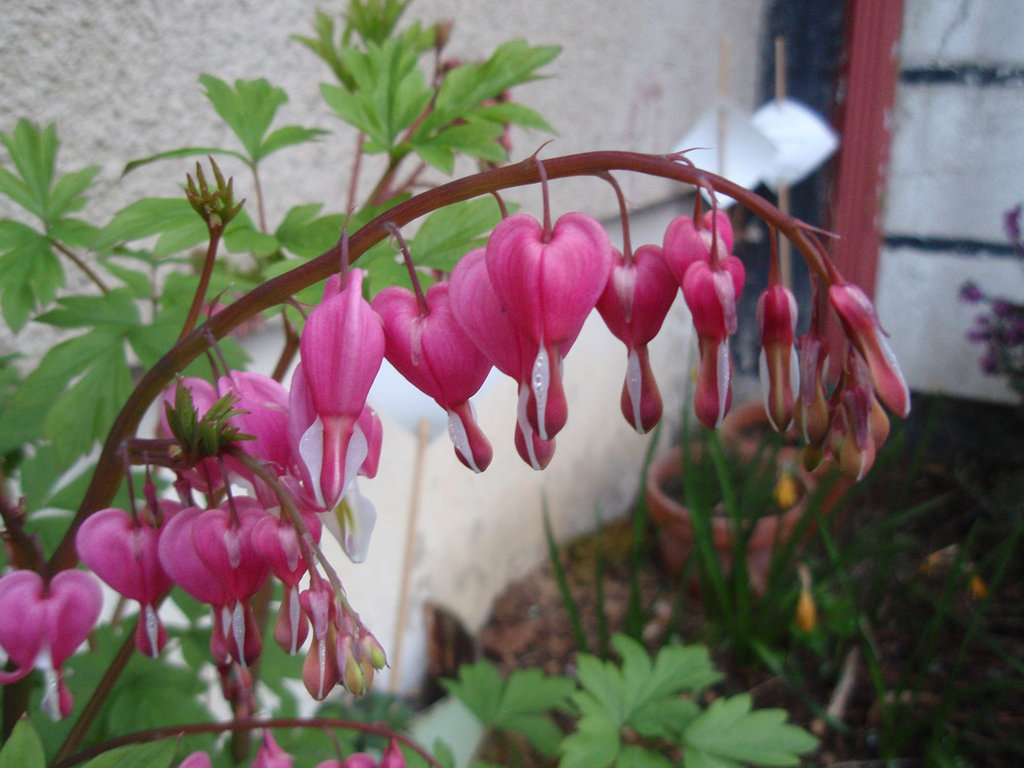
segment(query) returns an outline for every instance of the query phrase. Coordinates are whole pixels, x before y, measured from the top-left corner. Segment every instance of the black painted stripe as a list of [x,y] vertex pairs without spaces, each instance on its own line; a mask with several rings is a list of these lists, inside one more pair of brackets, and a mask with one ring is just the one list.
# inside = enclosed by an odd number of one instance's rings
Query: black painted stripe
[[900,248],[966,256],[986,255],[993,256],[1013,256],[1018,254],[1017,250],[1011,245],[1004,242],[990,242],[977,240],[915,236],[907,235],[888,235],[883,238],[886,248]]
[[933,85],[946,84],[980,86],[993,86],[1024,85],[1024,66],[1016,65],[996,65],[963,64],[952,66],[941,66],[910,68],[900,71],[900,82],[907,84]]

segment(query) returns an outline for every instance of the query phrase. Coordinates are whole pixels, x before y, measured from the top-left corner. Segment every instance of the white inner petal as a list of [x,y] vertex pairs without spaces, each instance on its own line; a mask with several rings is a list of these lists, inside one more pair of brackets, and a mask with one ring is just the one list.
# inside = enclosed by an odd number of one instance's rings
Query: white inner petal
[[726,338],[718,345],[716,365],[717,379],[718,409],[718,416],[715,427],[719,427],[726,413],[730,381],[730,363],[728,338]]
[[302,461],[309,473],[313,492],[319,506],[326,507],[319,481],[323,460],[323,436],[324,428],[321,420],[318,416],[304,433],[299,440],[299,453]]
[[638,355],[635,349],[630,349],[627,360],[626,385],[632,408],[634,429],[642,433],[643,429],[641,413],[642,371]]
[[550,363],[548,354],[542,342],[539,347],[538,354],[534,362],[531,380],[531,386],[537,409],[537,420],[538,434],[543,441],[548,439],[545,426],[545,419],[546,405],[550,381]]
[[460,416],[454,410],[448,409],[448,430],[450,438],[455,448],[458,453],[475,473],[481,473],[474,459],[469,440],[466,428]]

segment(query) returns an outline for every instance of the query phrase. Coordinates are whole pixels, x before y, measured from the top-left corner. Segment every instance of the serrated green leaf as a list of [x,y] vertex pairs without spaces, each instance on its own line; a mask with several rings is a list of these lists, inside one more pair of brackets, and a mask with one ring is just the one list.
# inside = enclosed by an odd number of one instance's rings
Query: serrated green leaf
[[124,283],[126,288],[135,299],[150,299],[152,294],[151,271],[143,272],[107,259],[103,264],[104,269],[114,277]]
[[714,668],[707,647],[700,645],[690,645],[686,646],[671,644],[662,648],[655,658],[651,676],[651,686],[646,692],[646,696],[651,698],[686,691],[693,693],[698,693],[722,679],[723,675]]
[[206,226],[184,197],[176,198],[145,198],[129,205],[117,212],[112,220],[100,231],[95,244],[96,250],[102,250],[121,242],[129,242],[157,235],[162,236],[153,252],[154,258],[181,251],[194,246],[206,239],[208,235]]
[[443,128],[484,102],[495,98],[514,85],[534,79],[536,70],[548,63],[557,56],[561,49],[556,46],[530,46],[523,40],[514,40],[499,46],[484,64],[467,63],[448,73],[436,97],[434,108],[417,129],[413,141],[427,136]]
[[768,766],[789,766],[800,765],[799,755],[817,748],[818,740],[799,727],[785,723],[787,712],[781,709],[768,709],[752,711],[752,699],[747,693],[731,697],[717,699],[685,729],[683,736],[683,745],[722,758]]
[[204,687],[193,669],[135,655],[122,675],[110,698],[104,706],[101,716],[106,731],[110,733],[125,733],[187,722],[200,722],[209,718],[209,713],[198,701]]
[[161,152],[129,162],[122,171],[122,176],[142,166],[161,160],[195,156],[222,155],[232,156],[248,164],[249,160],[246,155],[238,151],[214,147],[200,147],[185,147]]
[[693,700],[677,697],[653,699],[638,707],[629,717],[628,725],[643,736],[678,741],[680,733],[702,712],[700,708]]
[[434,136],[411,140],[411,147],[426,160],[422,150],[426,149],[428,152],[445,149],[494,162],[501,162],[507,159],[506,151],[495,139],[503,133],[504,129],[501,124],[486,120],[472,120],[445,128]]
[[28,719],[22,718],[16,725],[0,751],[0,768],[45,768],[45,756],[40,738]]
[[621,742],[618,726],[607,720],[597,717],[589,717],[581,720],[577,731],[564,739],[559,750],[563,754],[557,768],[603,768],[614,762],[620,752]]
[[637,745],[623,745],[615,764],[616,768],[672,768],[674,762],[663,755],[650,749]]
[[235,133],[252,162],[257,162],[261,157],[261,143],[279,107],[287,102],[287,96],[282,89],[271,86],[269,82],[262,78],[250,81],[236,80],[233,88],[220,79],[208,74],[202,74],[199,79],[216,111]]
[[706,753],[694,748],[685,749],[683,763],[684,768],[741,768],[741,765],[735,761]]
[[469,114],[476,119],[481,119],[516,125],[525,128],[539,129],[554,134],[554,130],[538,112],[524,105],[513,102],[508,102],[480,107],[472,110]]
[[99,170],[99,166],[92,166],[62,176],[54,185],[49,197],[47,220],[53,220],[82,209],[87,201],[83,193],[91,186],[95,177]]
[[58,299],[56,308],[38,316],[37,321],[56,327],[65,329],[85,327],[105,327],[116,333],[124,332],[140,323],[140,318],[132,293],[125,289],[114,289],[101,296],[69,296]]
[[59,144],[56,135],[56,129],[53,123],[42,128],[22,117],[10,134],[0,133],[0,140],[6,146],[20,178],[6,171],[0,175],[0,190],[24,208],[46,222],[49,220],[49,208],[50,188],[55,170],[56,156]]
[[96,336],[103,350],[89,361],[83,375],[53,403],[44,421],[43,436],[51,440],[55,447],[59,466],[66,467],[79,457],[89,451],[97,441],[105,437],[110,426],[132,390],[131,377],[121,336],[102,331],[93,331],[87,336]]
[[496,201],[491,198],[480,198],[444,207],[434,212],[427,217],[409,245],[411,255],[415,264],[450,272],[460,258],[473,249],[484,245],[489,234],[501,219],[501,213]]
[[97,757],[85,764],[84,768],[168,768],[173,760],[177,750],[177,739],[171,738],[158,741],[120,747],[105,753]]
[[621,708],[627,715],[643,702],[649,698],[650,679],[652,667],[650,658],[645,649],[639,642],[623,634],[616,634],[611,641],[612,646],[621,659],[622,688],[622,694]]
[[613,662],[604,662],[589,654],[579,654],[577,661],[577,679],[584,690],[576,693],[573,698],[585,713],[590,714],[599,713],[609,720],[621,726],[625,724],[627,713],[623,705],[625,694],[624,685],[621,672]]
[[258,257],[265,257],[277,251],[280,247],[280,243],[274,235],[261,232],[250,225],[248,226],[228,227],[224,234],[224,243],[227,250],[233,253],[251,253]]
[[457,698],[487,726],[493,724],[498,713],[505,682],[495,666],[487,660],[482,660],[475,663],[462,665],[459,669],[457,680],[445,679],[442,684],[450,694]]
[[314,129],[291,125],[279,128],[273,131],[265,138],[260,146],[260,155],[258,159],[265,157],[278,150],[310,141],[329,133],[322,129]]
[[91,248],[100,230],[96,227],[79,219],[68,217],[60,219],[53,223],[48,232],[48,236],[53,240],[57,241],[69,246]]
[[64,285],[64,273],[60,262],[46,237],[29,226],[4,219],[0,224],[0,287],[1,294],[0,303],[5,321],[14,332],[19,331],[39,306],[44,306],[54,299],[57,289]]

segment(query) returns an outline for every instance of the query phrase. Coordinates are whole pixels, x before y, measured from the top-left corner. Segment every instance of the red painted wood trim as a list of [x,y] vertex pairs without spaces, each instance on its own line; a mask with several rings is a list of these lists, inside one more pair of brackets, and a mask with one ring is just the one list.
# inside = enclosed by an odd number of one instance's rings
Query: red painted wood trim
[[841,137],[832,207],[833,213],[832,229],[840,235],[833,248],[833,258],[843,275],[873,297],[882,238],[881,211],[889,162],[892,125],[892,115],[898,72],[898,50],[903,18],[903,0],[850,0],[847,12],[846,64],[840,86],[842,95],[838,112],[838,124]]

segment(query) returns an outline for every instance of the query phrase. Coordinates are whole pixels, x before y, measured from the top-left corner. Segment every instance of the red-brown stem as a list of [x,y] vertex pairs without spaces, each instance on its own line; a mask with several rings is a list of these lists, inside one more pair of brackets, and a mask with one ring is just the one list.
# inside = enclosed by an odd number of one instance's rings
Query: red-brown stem
[[193,331],[206,296],[206,292],[209,284],[216,258],[217,251],[223,230],[223,225],[209,227],[209,242],[199,283],[183,327],[178,338],[179,342]]
[[275,380],[279,382],[283,381],[284,377],[288,370],[299,348],[299,336],[294,330],[285,313],[282,314],[285,342],[280,356],[271,376]]
[[267,225],[264,200],[257,166],[254,162],[251,167],[254,183],[254,190],[257,202],[257,207],[260,232],[267,233]]
[[633,261],[633,255],[631,247],[628,214],[625,198],[620,186],[613,176],[609,173],[604,173],[599,176],[609,183],[615,191],[619,206],[622,234],[623,245],[622,250],[623,260],[626,265],[631,265]]
[[409,274],[420,312],[422,316],[429,314],[429,307],[421,285],[410,253],[406,242],[401,234],[399,227],[389,222],[386,226],[391,235],[395,238],[402,254],[405,265]]
[[431,768],[442,768],[432,755],[410,738],[394,731],[382,724],[335,718],[284,718],[270,719],[246,718],[222,723],[199,723],[170,726],[142,731],[105,741],[70,757],[57,759],[49,768],[69,768],[110,750],[126,745],[182,736],[187,734],[216,733],[282,728],[348,729],[392,739],[413,750],[423,758]]
[[549,200],[548,179],[544,163],[538,159],[534,160],[538,170],[539,180],[542,189],[543,219],[542,242],[546,243],[551,240],[552,234]]
[[[335,273],[340,255],[340,243],[318,257],[259,286],[212,317],[203,327],[184,336],[143,376],[113,423],[80,506],[48,564],[53,571],[74,566],[76,559],[73,543],[79,524],[93,512],[109,505],[124,475],[116,454],[123,441],[135,432],[145,411],[176,374],[210,346],[204,331],[219,339],[254,315],[287,300],[291,295]],[[738,200],[754,214],[773,225],[794,244],[814,272],[829,284],[831,275],[824,256],[809,239],[800,221],[779,211],[774,205],[739,185],[666,156],[614,151],[602,151],[559,157],[543,161],[546,174],[550,179],[595,174],[615,170],[638,172],[694,185],[707,183],[721,193]],[[401,226],[444,206],[507,188],[536,184],[541,177],[537,161],[531,160],[478,173],[426,191],[391,208],[351,235],[349,244],[352,262],[387,235],[387,222]]]
[[346,210],[349,214],[354,210],[356,203],[355,201],[358,189],[358,180],[360,175],[365,139],[365,134],[360,131],[358,135],[355,155],[352,172],[350,177]]

